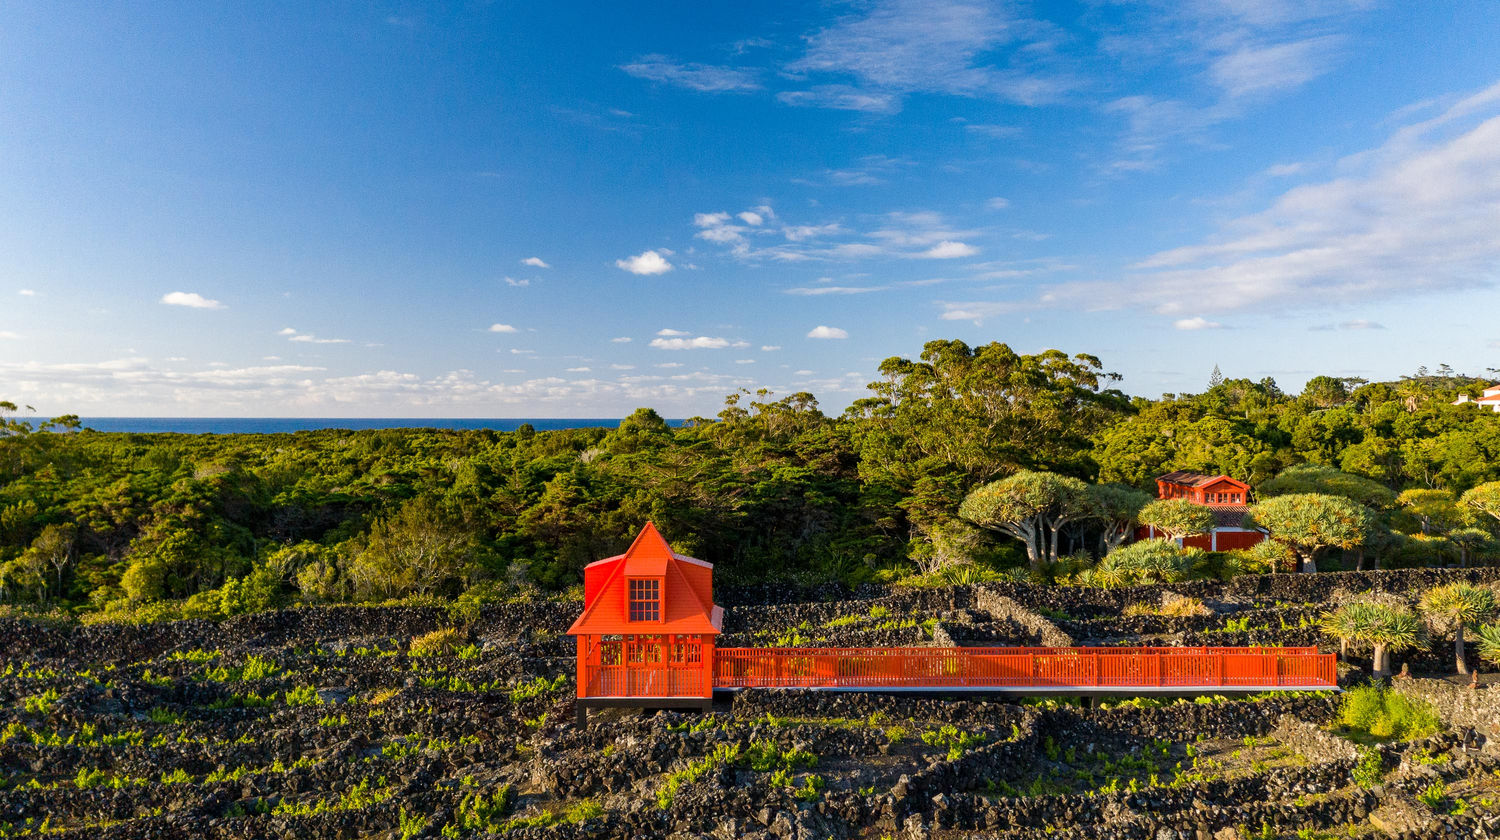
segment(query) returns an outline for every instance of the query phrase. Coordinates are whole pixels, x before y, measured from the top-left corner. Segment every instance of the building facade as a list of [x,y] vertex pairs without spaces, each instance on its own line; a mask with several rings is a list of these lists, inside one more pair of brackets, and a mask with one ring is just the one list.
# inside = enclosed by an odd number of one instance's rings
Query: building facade
[[1487,408],[1500,414],[1500,384],[1485,389],[1479,398],[1474,399],[1465,394],[1460,396],[1453,404],[1457,405],[1472,403],[1483,408]]
[[[1250,526],[1248,520],[1251,491],[1249,485],[1226,475],[1207,475],[1184,471],[1173,471],[1157,478],[1158,499],[1184,499],[1209,508],[1213,512],[1216,524],[1211,533],[1184,538],[1181,545],[1212,551],[1226,551],[1249,548],[1263,541],[1267,535],[1264,531]],[[1149,525],[1138,532],[1138,538],[1153,538],[1159,536]]]
[[624,554],[591,563],[584,568],[585,591],[583,612],[567,632],[577,638],[577,682],[580,720],[590,705],[598,707],[613,705],[708,708],[713,691],[713,658],[716,639],[722,626],[723,610],[712,602],[712,564],[673,552],[654,525],[648,522]]

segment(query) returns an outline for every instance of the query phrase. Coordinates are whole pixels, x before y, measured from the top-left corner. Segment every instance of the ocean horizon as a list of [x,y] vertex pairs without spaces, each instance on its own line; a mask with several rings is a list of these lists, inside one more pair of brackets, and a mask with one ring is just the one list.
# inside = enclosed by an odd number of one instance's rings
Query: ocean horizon
[[[586,428],[616,428],[623,418],[194,418],[172,417],[84,417],[80,419],[85,428],[101,432],[203,434],[263,434],[332,429],[367,430],[407,428],[514,431],[524,424],[529,424],[538,431]],[[670,426],[681,426],[685,419],[666,419]]]

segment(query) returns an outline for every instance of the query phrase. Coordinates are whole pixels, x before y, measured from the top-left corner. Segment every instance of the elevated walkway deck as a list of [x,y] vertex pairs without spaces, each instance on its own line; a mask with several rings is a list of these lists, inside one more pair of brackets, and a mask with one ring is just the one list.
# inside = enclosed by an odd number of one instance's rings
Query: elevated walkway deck
[[[1208,695],[1241,695],[1275,691],[1337,690],[1336,657],[1311,647],[1017,648],[898,647],[894,648],[721,648],[714,651],[712,692],[731,692],[751,688],[777,688],[846,692],[1105,697],[1110,696],[1186,697]],[[580,707],[627,706],[673,708],[708,708],[711,698],[681,696],[679,675],[664,668],[658,680],[652,667],[624,666],[621,674],[598,674],[580,697]]]

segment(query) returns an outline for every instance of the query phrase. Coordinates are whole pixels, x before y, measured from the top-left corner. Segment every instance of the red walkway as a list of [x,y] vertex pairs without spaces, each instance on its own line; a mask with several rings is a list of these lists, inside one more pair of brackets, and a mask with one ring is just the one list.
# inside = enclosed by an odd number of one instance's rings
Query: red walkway
[[714,652],[714,688],[784,687],[837,690],[926,691],[957,690],[997,691],[1022,694],[1117,691],[1121,693],[1161,693],[1197,690],[1296,690],[1336,688],[1335,655],[1318,653],[1314,648],[918,648],[720,648]]

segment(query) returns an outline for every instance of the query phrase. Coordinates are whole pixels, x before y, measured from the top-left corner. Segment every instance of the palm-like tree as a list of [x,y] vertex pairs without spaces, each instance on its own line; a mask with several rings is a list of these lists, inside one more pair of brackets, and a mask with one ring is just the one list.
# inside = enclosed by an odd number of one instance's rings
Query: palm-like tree
[[1477,650],[1481,658],[1496,665],[1500,665],[1500,625],[1493,624],[1481,626],[1475,630],[1475,642]]
[[1362,601],[1356,601],[1345,605],[1334,611],[1324,613],[1320,620],[1320,628],[1325,634],[1338,638],[1341,644],[1340,655],[1347,656],[1351,642],[1363,641],[1361,634],[1363,629],[1370,621],[1367,611],[1375,605]]
[[1321,624],[1325,631],[1340,638],[1347,645],[1349,641],[1368,643],[1372,648],[1372,676],[1378,679],[1390,676],[1390,653],[1416,648],[1426,637],[1427,627],[1420,617],[1405,607],[1374,602],[1358,601],[1346,605],[1331,613],[1324,615]]
[[1464,635],[1466,629],[1475,628],[1495,614],[1496,604],[1494,591],[1464,582],[1456,582],[1429,589],[1420,600],[1420,609],[1437,632],[1453,632],[1455,662],[1459,674],[1468,674],[1465,658]]

